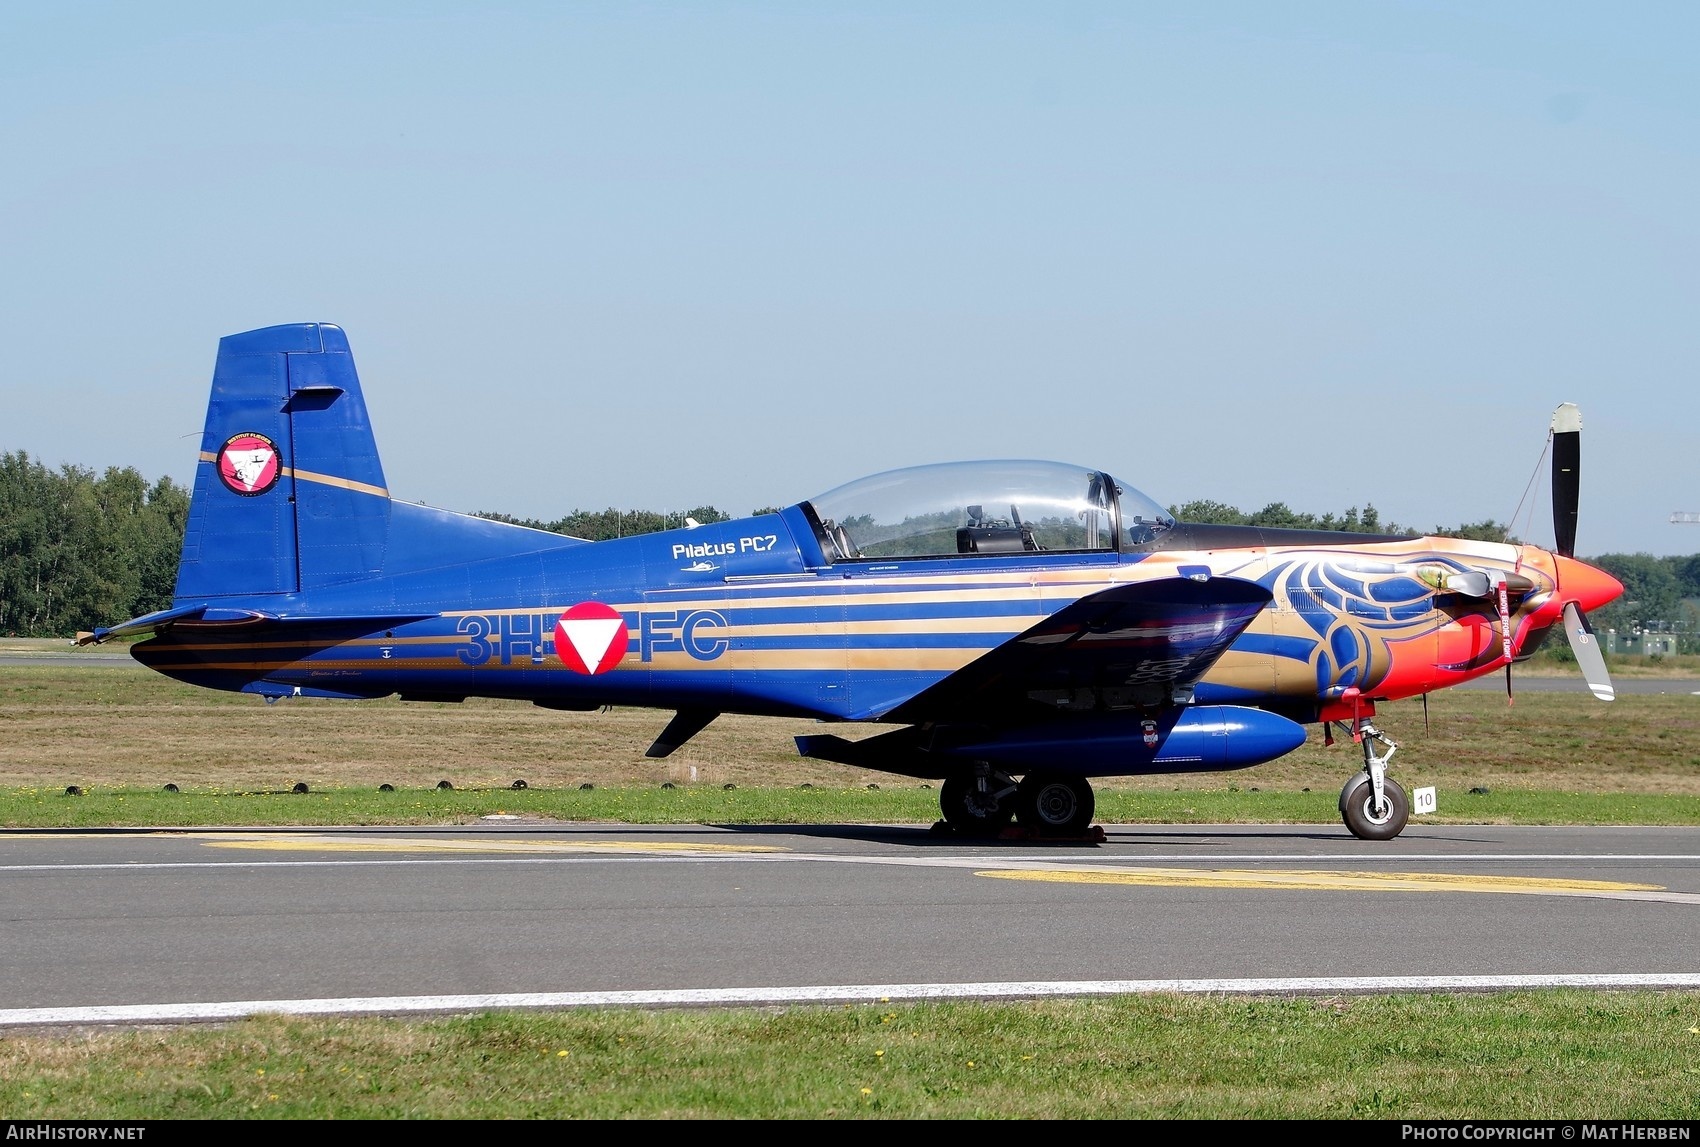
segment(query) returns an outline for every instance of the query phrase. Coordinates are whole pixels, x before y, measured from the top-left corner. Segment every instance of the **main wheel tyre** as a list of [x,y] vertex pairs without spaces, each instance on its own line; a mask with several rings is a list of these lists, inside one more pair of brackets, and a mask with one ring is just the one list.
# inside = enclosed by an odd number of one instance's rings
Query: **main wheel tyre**
[[1390,778],[1384,778],[1383,786],[1384,804],[1380,809],[1375,808],[1373,785],[1367,772],[1358,774],[1348,781],[1341,794],[1340,807],[1344,824],[1357,838],[1369,840],[1390,840],[1398,836],[1409,821],[1410,807],[1406,793],[1400,785]]
[[1016,814],[1023,827],[1036,835],[1055,837],[1077,837],[1083,835],[1090,826],[1095,810],[1095,797],[1091,786],[1085,779],[1038,771],[1024,777],[1019,787]]
[[958,775],[946,779],[941,786],[940,803],[944,818],[958,834],[970,837],[985,838],[996,836],[1010,821],[1014,813],[1013,801],[999,796],[1000,790],[1005,789],[1013,782],[996,776],[987,779],[987,788],[981,789],[973,776]]

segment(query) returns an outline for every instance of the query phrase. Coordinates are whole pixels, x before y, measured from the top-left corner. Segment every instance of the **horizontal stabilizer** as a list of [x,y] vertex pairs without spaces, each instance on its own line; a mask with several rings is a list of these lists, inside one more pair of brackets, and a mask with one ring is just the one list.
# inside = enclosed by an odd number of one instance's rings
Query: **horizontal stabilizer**
[[79,633],[75,641],[76,645],[98,644],[114,638],[138,637],[180,627],[201,631],[267,623],[291,628],[320,627],[345,629],[364,627],[370,629],[390,628],[436,616],[422,613],[338,616],[313,615],[289,616],[248,609],[215,607],[200,603],[147,614],[112,627],[97,627],[94,631]]
[[144,615],[111,627],[99,627],[89,632],[79,632],[74,643],[79,646],[101,643],[112,638],[134,637],[157,632],[179,622],[203,621],[222,622],[259,620],[268,615],[248,610],[214,609],[203,603],[177,607]]

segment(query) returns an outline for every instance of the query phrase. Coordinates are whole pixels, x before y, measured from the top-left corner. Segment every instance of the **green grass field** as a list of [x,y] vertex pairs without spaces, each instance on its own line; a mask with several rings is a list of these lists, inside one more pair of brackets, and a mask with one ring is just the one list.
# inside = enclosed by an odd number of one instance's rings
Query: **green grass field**
[[486,1015],[406,1022],[365,1019],[305,1021],[261,1017],[226,1026],[64,1035],[14,1035],[0,1039],[0,1114],[9,1119],[453,1118],[976,1119],[1700,1119],[1700,993],[1550,991],[1484,995],[1414,995],[1271,999],[1158,996],[988,1004],[975,1002],[681,1011],[635,1009]]
[[[463,704],[290,700],[270,706],[253,697],[193,689],[123,663],[96,668],[0,667],[0,825],[24,827],[136,825],[453,823],[496,812],[557,819],[727,823],[929,822],[938,816],[935,789],[920,781],[797,757],[792,737],[822,730],[817,722],[724,716],[665,761],[643,757],[668,715],[642,709],[563,714],[516,702],[471,700]],[[1524,692],[1511,705],[1497,692],[1452,690],[1429,699],[1384,705],[1377,723],[1400,744],[1390,772],[1406,786],[1435,785],[1440,800],[1436,820],[1490,823],[1700,823],[1700,700],[1683,693],[1626,695],[1611,704],[1597,702],[1578,685],[1575,692]],[[1336,794],[1361,761],[1349,740],[1326,748],[1314,730],[1310,742],[1280,761],[1231,773],[1098,780],[1100,821],[1337,823]]]
[[[412,1118],[963,1118],[1694,1119],[1700,1116],[1700,992],[1547,992],[1274,998],[1163,996],[1023,1002],[497,1014],[417,1020],[256,1018],[236,1023],[136,1030],[0,1031],[0,1117],[13,1119]],[[704,823],[928,823],[937,817],[936,791],[917,781],[796,758],[789,738],[818,724],[725,717],[663,763],[641,756],[666,716],[641,710],[565,715],[514,703],[263,702],[185,688],[131,666],[96,668],[0,667],[0,825],[19,827],[466,823],[495,811],[536,819]],[[1456,691],[1419,702],[1385,706],[1379,723],[1401,745],[1391,772],[1408,785],[1436,784],[1443,820],[1467,823],[1700,823],[1700,697],[1631,694],[1607,706],[1582,693],[1524,693],[1509,707],[1502,693]],[[1350,743],[1325,748],[1316,739],[1282,761],[1235,773],[1100,782],[1100,822],[1337,823],[1336,794],[1359,760]]]

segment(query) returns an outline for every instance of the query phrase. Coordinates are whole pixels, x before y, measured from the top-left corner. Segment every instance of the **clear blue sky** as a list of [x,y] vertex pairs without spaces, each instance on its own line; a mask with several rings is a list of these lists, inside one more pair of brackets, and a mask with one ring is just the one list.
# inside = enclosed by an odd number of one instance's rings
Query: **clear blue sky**
[[[333,321],[349,331],[393,493],[442,507],[554,518],[573,508],[784,505],[877,470],[954,458],[1036,457],[1098,465],[1167,504],[1208,497],[1252,510],[1274,500],[1317,513],[1373,503],[1387,520],[1420,528],[1511,517],[1537,464],[1553,406],[1577,401],[1585,419],[1579,551],[1700,552],[1700,526],[1669,525],[1672,510],[1700,511],[1700,66],[1700,6],[1689,3],[665,3],[457,4],[354,2],[9,5],[0,16],[0,447],[58,463],[191,477],[217,338],[278,322]],[[1543,474],[1530,539],[1551,541]]]

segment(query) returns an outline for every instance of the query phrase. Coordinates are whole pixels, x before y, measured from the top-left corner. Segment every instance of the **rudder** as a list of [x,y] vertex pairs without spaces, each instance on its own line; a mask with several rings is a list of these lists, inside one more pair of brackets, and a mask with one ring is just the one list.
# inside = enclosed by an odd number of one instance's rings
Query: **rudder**
[[392,507],[346,335],[330,324],[292,324],[231,335],[220,341],[175,595],[178,602],[233,595],[288,594],[371,576],[381,570]]

